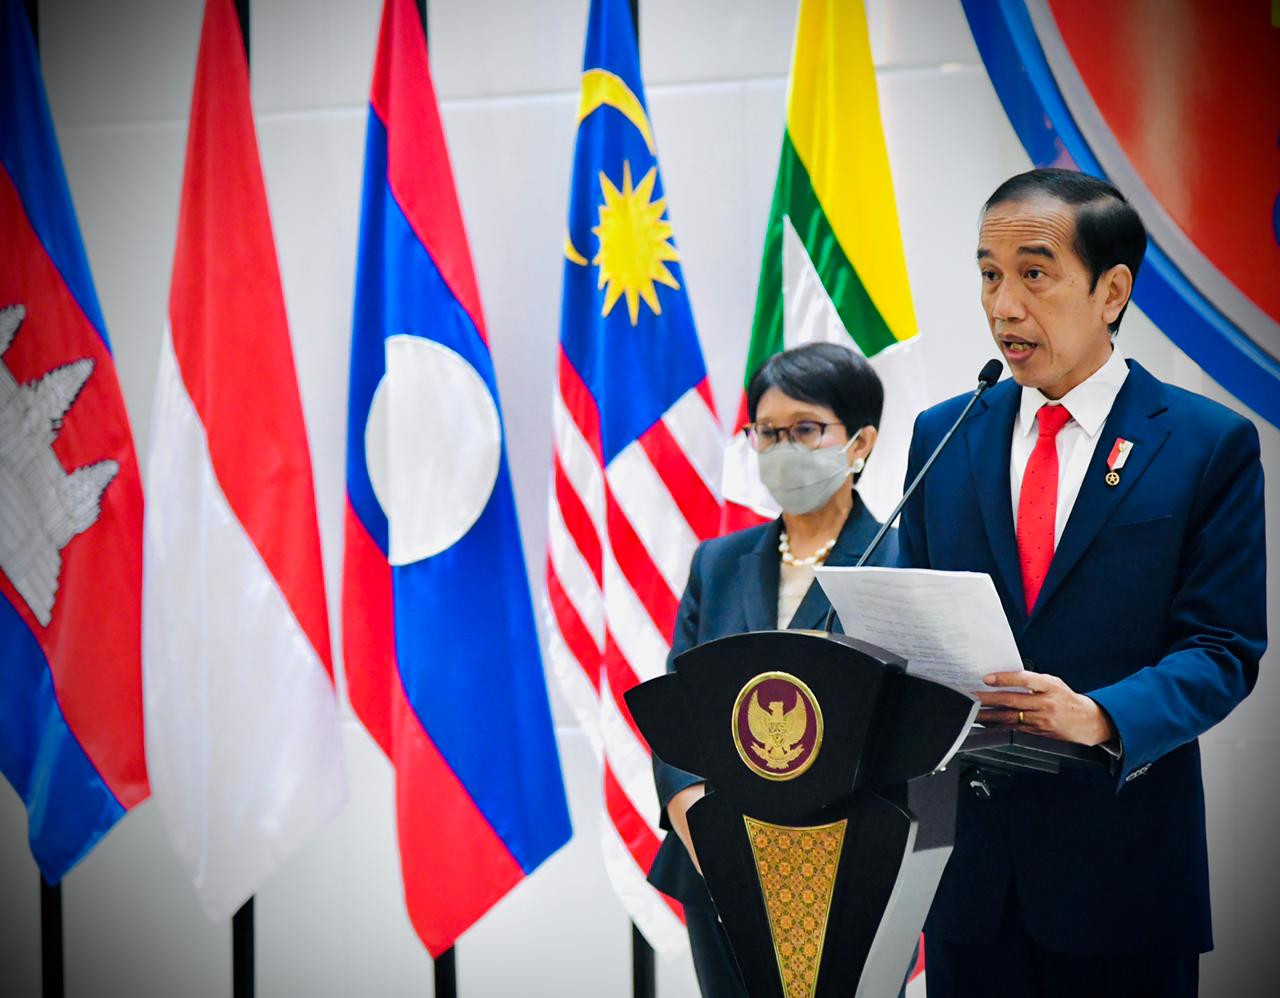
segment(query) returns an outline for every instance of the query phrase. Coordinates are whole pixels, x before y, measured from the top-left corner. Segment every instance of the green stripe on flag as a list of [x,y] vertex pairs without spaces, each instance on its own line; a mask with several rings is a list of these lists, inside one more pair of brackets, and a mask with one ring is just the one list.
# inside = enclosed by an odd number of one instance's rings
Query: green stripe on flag
[[785,134],[765,244],[745,377],[746,383],[766,358],[784,348],[782,279],[783,275],[783,217],[788,215],[845,327],[865,356],[870,357],[898,341],[878,311],[840,245],[817,198],[808,175],[793,146],[790,135]]

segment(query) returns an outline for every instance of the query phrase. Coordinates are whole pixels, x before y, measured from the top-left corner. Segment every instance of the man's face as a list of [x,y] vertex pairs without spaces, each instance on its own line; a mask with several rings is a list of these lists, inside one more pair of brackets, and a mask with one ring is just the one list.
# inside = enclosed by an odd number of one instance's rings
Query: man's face
[[1038,388],[1049,398],[1060,398],[1106,363],[1112,349],[1108,324],[1115,319],[1128,296],[1131,280],[1127,266],[1119,265],[1103,274],[1092,292],[1089,272],[1074,250],[1075,221],[1074,208],[1046,195],[1031,199],[994,205],[981,219],[977,256],[982,282],[981,298],[992,334],[1018,385]]

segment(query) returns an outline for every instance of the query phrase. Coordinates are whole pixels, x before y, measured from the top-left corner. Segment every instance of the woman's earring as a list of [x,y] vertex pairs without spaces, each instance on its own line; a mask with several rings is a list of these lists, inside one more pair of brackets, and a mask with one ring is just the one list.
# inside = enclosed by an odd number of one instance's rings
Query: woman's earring
[[865,466],[865,461],[863,457],[857,457],[852,463],[851,468],[852,474],[860,474]]

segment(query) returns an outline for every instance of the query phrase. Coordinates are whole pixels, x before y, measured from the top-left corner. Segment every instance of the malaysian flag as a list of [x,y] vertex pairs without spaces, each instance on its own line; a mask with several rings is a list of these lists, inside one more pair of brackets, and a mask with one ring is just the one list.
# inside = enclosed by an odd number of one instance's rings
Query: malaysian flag
[[665,950],[683,944],[680,907],[644,882],[661,839],[649,751],[623,703],[625,690],[664,671],[679,598],[696,544],[718,532],[719,504],[716,488],[723,445],[658,171],[655,142],[642,88],[634,29],[626,0],[593,0],[588,25],[566,243],[561,332],[554,414],[555,455],[548,538],[548,655],[565,693],[601,755],[606,821],[602,823],[605,868],[631,917],[654,946]]

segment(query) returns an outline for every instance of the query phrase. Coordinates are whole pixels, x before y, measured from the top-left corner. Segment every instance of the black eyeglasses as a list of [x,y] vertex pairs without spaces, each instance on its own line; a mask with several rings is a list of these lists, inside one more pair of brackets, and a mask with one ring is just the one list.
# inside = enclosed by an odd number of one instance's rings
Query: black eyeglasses
[[787,426],[776,426],[766,423],[752,423],[743,427],[743,432],[755,450],[762,453],[774,447],[784,436],[800,446],[810,449],[819,449],[827,428],[844,425],[838,422],[828,423],[806,420],[801,420]]

